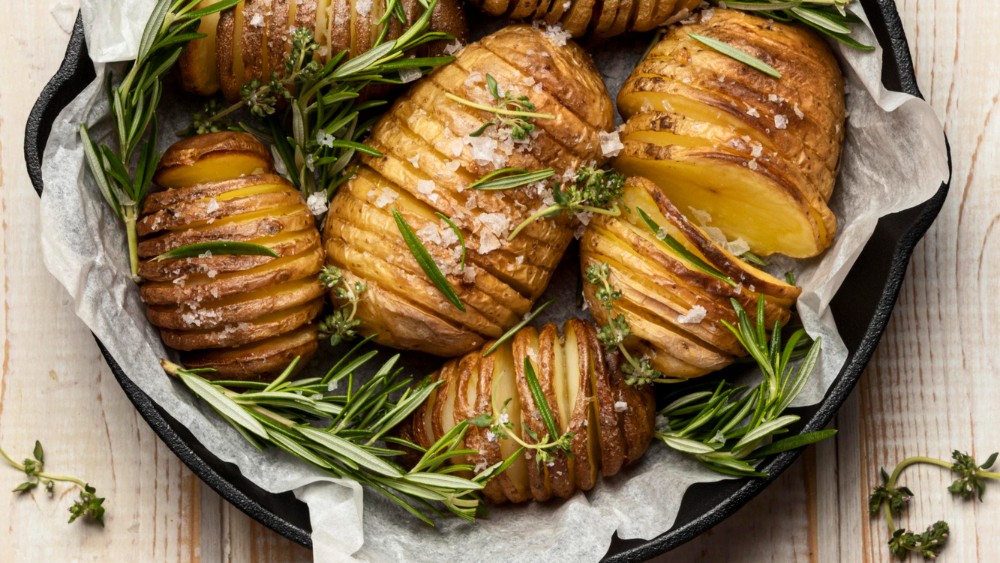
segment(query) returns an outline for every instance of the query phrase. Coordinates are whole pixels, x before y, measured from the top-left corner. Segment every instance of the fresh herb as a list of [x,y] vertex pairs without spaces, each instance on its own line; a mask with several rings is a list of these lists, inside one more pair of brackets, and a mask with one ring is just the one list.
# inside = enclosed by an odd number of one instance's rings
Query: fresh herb
[[777,21],[802,23],[833,39],[853,48],[864,51],[873,51],[874,47],[859,42],[850,37],[852,25],[861,23],[860,19],[848,9],[854,0],[792,0],[788,1],[774,0],[712,0],[715,4],[720,5],[724,3],[727,8],[751,12],[766,12],[768,17]]
[[490,127],[496,125],[501,128],[509,131],[510,138],[517,141],[524,141],[536,127],[534,123],[534,119],[554,119],[555,115],[535,112],[536,107],[527,96],[512,94],[509,90],[501,94],[496,80],[490,74],[486,74],[486,87],[487,91],[493,99],[494,106],[477,103],[450,93],[444,93],[447,98],[467,106],[494,114],[493,119],[485,122],[476,130],[469,134],[470,137],[478,137],[485,133]]
[[534,171],[529,171],[517,168],[502,168],[486,175],[468,186],[468,189],[473,189],[489,191],[504,190],[515,188],[546,180],[554,176],[554,170],[550,168]]
[[467,311],[454,289],[443,274],[431,255],[402,215],[393,207],[392,214],[404,241],[418,264],[430,280],[446,299],[462,312]]
[[213,255],[243,255],[266,256],[277,258],[279,255],[269,248],[260,244],[232,241],[213,241],[209,242],[196,243],[179,247],[163,253],[152,259],[156,261],[161,261],[169,259],[201,257],[209,257]]
[[646,213],[642,209],[637,207],[636,210],[643,221],[656,238],[676,254],[691,264],[696,269],[733,287],[737,285],[732,279],[724,274],[707,262],[687,249],[684,245],[668,233]]
[[[494,412],[492,416],[485,413],[467,422],[481,428],[485,428],[499,440],[510,439],[517,443],[521,448],[511,457],[515,458],[523,452],[532,452],[537,466],[552,461],[554,452],[560,451],[572,458],[572,442],[573,434],[569,432],[560,435],[553,416],[529,358],[524,357],[525,380],[528,384],[533,400],[546,428],[546,434],[541,437],[522,421],[522,431],[534,442],[530,444],[517,435],[510,420],[508,406],[512,399],[508,398],[503,404],[500,412]],[[498,379],[494,378],[494,386]]]
[[797,367],[792,365],[792,354],[801,339],[808,338],[803,328],[796,330],[783,342],[781,322],[776,322],[769,337],[765,321],[765,300],[761,295],[757,305],[756,322],[751,321],[748,314],[736,300],[730,300],[737,317],[736,327],[723,320],[723,325],[731,331],[760,368],[763,380],[754,387],[733,386],[723,381],[712,391],[700,391],[683,395],[659,411],[665,426],[657,430],[656,436],[672,449],[692,455],[705,466],[719,473],[736,476],[767,476],[754,468],[765,457],[817,442],[835,434],[836,430],[829,429],[810,432],[775,441],[773,437],[788,431],[787,427],[799,421],[799,415],[783,414],[805,385],[814,368],[821,349],[821,341],[817,339]]
[[103,505],[105,498],[96,496],[96,489],[84,481],[75,477],[51,474],[44,471],[44,453],[41,443],[36,440],[31,458],[24,459],[23,463],[18,463],[0,448],[0,456],[12,467],[25,473],[27,480],[13,489],[15,493],[24,493],[41,486],[51,498],[54,493],[54,482],[70,482],[80,488],[80,496],[69,509],[71,514],[69,524],[80,518],[98,523],[103,527],[105,509]]
[[761,268],[767,267],[767,263],[761,257],[750,251],[747,251],[740,255],[739,258],[746,263]]
[[684,380],[668,378],[653,368],[647,357],[636,357],[629,353],[625,345],[626,340],[631,336],[631,328],[624,314],[613,315],[616,301],[621,298],[622,292],[614,288],[610,282],[611,269],[607,263],[590,265],[585,274],[586,281],[595,286],[594,293],[605,313],[607,322],[598,332],[597,337],[609,351],[617,349],[627,363],[622,367],[628,385],[640,386],[655,383],[678,383]]
[[321,336],[329,338],[331,346],[336,346],[344,342],[351,341],[357,336],[356,329],[361,323],[356,317],[358,305],[367,286],[364,282],[358,281],[351,283],[345,277],[343,271],[334,266],[327,266],[319,273],[319,278],[324,287],[332,291],[341,304],[335,307],[333,312],[320,321],[318,329]]
[[[469,423],[459,423],[427,449],[391,435],[391,431],[423,403],[439,383],[432,384],[426,379],[415,387],[396,365],[398,354],[386,361],[368,381],[355,387],[355,372],[376,355],[375,350],[359,356],[355,355],[362,342],[323,376],[292,380],[288,379],[297,365],[295,361],[272,383],[240,381],[210,381],[201,377],[205,370],[188,370],[166,361],[161,362],[166,372],[179,378],[185,386],[214,409],[257,448],[267,445],[277,447],[336,477],[354,480],[385,496],[424,522],[433,525],[432,517],[445,514],[442,509],[469,520],[475,517],[479,501],[477,493],[489,479],[505,469],[513,459],[494,465],[466,479],[455,473],[476,471],[471,465],[451,462],[471,453],[461,448]],[[407,450],[418,452],[421,458],[409,471],[394,461]]]
[[554,204],[537,211],[527,218],[510,233],[507,240],[512,240],[527,226],[540,218],[556,216],[562,213],[572,214],[585,212],[614,216],[621,214],[618,204],[621,200],[625,177],[616,171],[584,167],[579,169],[573,180],[563,187],[558,180],[554,183],[553,192]]
[[789,271],[784,274],[785,279],[788,284],[793,286],[797,284],[797,278],[794,272]]
[[461,248],[460,267],[459,266],[460,271],[464,271],[467,251],[465,241],[460,229],[449,217],[440,212],[435,212],[435,214],[445,222],[452,230],[458,239]]
[[782,75],[778,70],[765,62],[742,50],[726,42],[722,41],[706,36],[692,33],[688,33],[689,37],[715,50],[720,53],[776,79],[780,79]]
[[[105,86],[110,106],[115,141],[114,147],[93,141],[85,123],[80,125],[80,134],[89,169],[103,197],[126,228],[132,277],[138,279],[138,241],[136,227],[139,211],[146,195],[159,159],[156,149],[157,123],[156,111],[162,95],[164,75],[179,57],[187,42],[205,36],[196,32],[201,17],[235,6],[239,0],[223,0],[202,9],[196,9],[200,0],[158,0],[142,34],[136,58],[119,85],[113,86],[114,75],[109,70]],[[134,161],[136,165],[133,174],[128,171]]]
[[196,111],[192,116],[192,124],[187,128],[177,132],[177,136],[184,137],[213,133],[232,129],[236,128],[224,117],[215,117],[224,109],[217,99],[213,98],[206,102],[200,111]]
[[530,323],[546,308],[556,301],[551,299],[538,307],[494,342],[488,349],[483,352],[482,356],[487,357],[499,348],[503,344],[512,338],[519,331]]
[[947,543],[949,532],[948,524],[943,521],[938,521],[919,534],[897,526],[894,517],[899,517],[914,495],[908,487],[897,485],[903,471],[910,466],[924,464],[946,468],[959,477],[948,486],[948,491],[967,500],[978,498],[981,502],[987,479],[1000,480],[1000,473],[989,471],[997,461],[998,453],[992,453],[984,463],[978,465],[970,455],[955,450],[952,454],[953,462],[920,456],[908,458],[899,463],[890,474],[880,468],[882,484],[876,487],[869,498],[869,513],[874,516],[881,510],[890,534],[888,544],[891,553],[900,559],[905,559],[911,552],[920,553],[924,558],[931,559],[936,558]]

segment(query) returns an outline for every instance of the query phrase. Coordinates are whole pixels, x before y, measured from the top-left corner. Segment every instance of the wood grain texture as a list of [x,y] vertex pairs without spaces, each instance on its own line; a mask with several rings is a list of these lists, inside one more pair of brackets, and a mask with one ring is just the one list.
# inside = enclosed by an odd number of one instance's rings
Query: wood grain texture
[[[870,522],[865,510],[867,493],[877,483],[879,466],[890,466],[907,456],[924,454],[947,458],[953,448],[970,450],[980,459],[1000,447],[998,362],[995,350],[1000,314],[994,295],[1000,287],[1000,166],[1000,69],[989,54],[1000,19],[1000,3],[951,0],[901,0],[897,3],[908,35],[922,91],[943,120],[951,142],[955,167],[952,191],[937,222],[917,248],[892,321],[868,371],[835,420],[840,436],[811,450],[772,486],[730,519],[660,561],[889,561],[884,523]],[[45,443],[49,468],[89,479],[108,500],[107,529],[65,524],[72,494],[0,496],[0,561],[308,561],[312,554],[257,524],[208,489],[164,447],[135,412],[109,372],[87,330],[74,315],[70,299],[42,267],[38,242],[38,201],[28,182],[21,151],[24,123],[31,104],[62,58],[68,14],[75,14],[75,1],[8,0],[8,11],[20,16],[0,19],[0,75],[6,77],[0,92],[0,266],[3,276],[0,364],[0,444],[16,458],[25,457],[36,438]],[[988,561],[1000,553],[1000,487],[992,486],[983,504],[955,501],[944,491],[950,476],[936,469],[908,471],[904,481],[918,495],[903,521],[919,529],[942,517],[952,525],[952,539],[941,561]],[[0,492],[19,483],[17,473],[0,467]]]

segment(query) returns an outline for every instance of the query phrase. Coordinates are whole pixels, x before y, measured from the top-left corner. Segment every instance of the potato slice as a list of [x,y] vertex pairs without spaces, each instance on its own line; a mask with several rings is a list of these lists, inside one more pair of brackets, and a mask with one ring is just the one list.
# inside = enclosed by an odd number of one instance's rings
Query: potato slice
[[[219,12],[201,18],[197,32],[206,36],[191,41],[186,45],[177,63],[182,87],[189,92],[203,96],[210,96],[219,91],[220,83],[216,53],[217,29],[220,18]],[[204,8],[213,3],[212,0],[202,0],[198,5],[198,9]]]
[[[515,361],[510,347],[504,345],[492,355],[494,359],[493,386],[491,390],[491,398],[492,412],[499,418],[500,422],[509,421],[511,427],[509,431],[523,437],[521,403],[520,394],[518,388]],[[535,463],[521,454],[508,469],[509,483],[503,483],[507,498],[512,502],[522,502],[531,498],[532,488],[529,465]],[[511,439],[499,439],[501,459],[508,459],[519,449],[519,445]]]
[[589,379],[590,363],[596,360],[601,362],[601,348],[594,335],[592,325],[576,319],[571,319],[563,326],[566,373],[563,379],[565,385],[566,401],[569,408],[567,431],[573,434],[572,443],[573,461],[571,471],[573,482],[579,490],[588,491],[596,484],[600,462],[600,444],[598,435],[599,425],[596,418]]
[[290,309],[259,316],[252,321],[226,325],[219,330],[173,330],[160,327],[160,334],[164,344],[172,348],[183,351],[211,348],[222,348],[255,342],[286,333],[310,322],[321,312],[324,304],[323,299],[317,299]]
[[[558,387],[564,386],[566,377],[565,354],[559,333],[554,323],[543,326],[538,338],[538,365],[536,376],[543,391],[546,404],[553,417],[558,435],[550,437],[553,441],[559,439],[569,424],[564,422]],[[545,465],[547,483],[552,495],[561,498],[569,498],[576,490],[571,469],[572,464],[565,452],[553,449],[551,461]],[[559,385],[556,381],[563,381]],[[549,434],[547,428],[544,433]]]
[[[526,357],[531,362],[540,386],[542,378],[537,376],[543,369],[551,370],[551,364],[540,364],[538,334],[534,327],[527,327],[516,334],[511,347],[516,386],[519,395],[521,427],[519,434],[525,442],[530,444],[537,443],[548,433],[542,420],[540,406],[536,404],[527,384],[524,363]],[[552,495],[551,487],[548,475],[550,468],[536,457],[535,452],[529,450],[524,453],[532,498],[538,501],[548,500]],[[539,439],[532,438],[531,432]]]
[[154,183],[163,188],[175,188],[238,178],[242,176],[266,173],[271,170],[272,163],[269,151],[251,135],[245,133],[221,132],[188,138],[172,145],[164,154],[153,177]]
[[265,65],[269,66],[267,46],[267,21],[271,16],[271,0],[246,0],[243,14],[244,18],[242,54],[245,66],[244,73],[244,83],[254,80],[263,80],[266,76]]
[[267,30],[267,50],[269,54],[268,72],[266,76],[270,77],[270,69],[283,74],[286,59],[291,51],[291,38],[292,26],[290,22],[294,22],[294,9],[299,2],[295,0],[272,0],[272,16],[266,20]]
[[[214,368],[215,372],[203,376],[216,379],[272,379],[281,373],[295,357],[308,359],[315,353],[317,346],[317,330],[315,325],[306,325],[295,331],[258,342],[235,348],[182,353],[183,364],[189,368]],[[305,365],[306,361],[300,361],[299,370]]]

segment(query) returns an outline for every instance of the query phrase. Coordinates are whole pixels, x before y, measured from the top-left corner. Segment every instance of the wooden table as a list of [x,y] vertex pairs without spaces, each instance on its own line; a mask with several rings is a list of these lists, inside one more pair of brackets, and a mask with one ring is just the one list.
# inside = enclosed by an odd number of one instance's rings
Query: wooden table
[[[878,480],[878,469],[914,454],[948,458],[952,449],[971,450],[978,460],[1000,448],[998,359],[1000,266],[1000,180],[1000,69],[994,55],[1000,3],[950,0],[903,0],[898,3],[924,93],[946,125],[955,161],[951,192],[940,217],[917,248],[890,326],[862,381],[837,416],[838,437],[810,450],[769,489],[724,523],[662,559],[680,561],[697,560],[753,562],[889,560],[884,524],[869,522],[865,499]],[[43,442],[50,469],[87,478],[108,500],[107,528],[65,523],[73,494],[0,495],[0,561],[309,561],[312,554],[256,523],[207,488],[166,448],[139,417],[111,375],[86,327],[75,317],[70,298],[41,265],[38,202],[27,177],[21,149],[25,118],[42,87],[59,65],[77,6],[73,0],[6,0],[6,18],[0,18],[0,126],[3,300],[0,394],[0,444],[19,460],[29,453],[36,438]],[[919,529],[942,517],[950,522],[953,537],[941,560],[957,562],[996,560],[1000,555],[1000,485],[992,484],[982,505],[953,500],[945,489],[950,480],[945,471],[919,469],[906,474],[906,482],[917,495],[905,520]],[[0,466],[0,492],[20,482],[17,472]]]

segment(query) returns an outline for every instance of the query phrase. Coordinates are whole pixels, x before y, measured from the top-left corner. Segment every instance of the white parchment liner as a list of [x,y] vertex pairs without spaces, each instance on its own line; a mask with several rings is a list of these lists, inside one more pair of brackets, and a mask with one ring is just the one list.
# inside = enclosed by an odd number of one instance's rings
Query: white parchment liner
[[[161,373],[157,360],[167,355],[155,330],[146,321],[135,285],[130,281],[123,229],[86,173],[78,131],[81,121],[90,124],[96,139],[108,136],[107,104],[100,86],[110,63],[131,59],[154,0],[82,0],[82,13],[98,78],[61,112],[55,123],[44,154],[41,234],[46,266],[72,296],[78,313],[136,384],[221,459],[236,464],[245,476],[272,493],[291,490],[310,507],[315,561],[351,560],[506,561],[537,558],[541,552],[550,563],[597,560],[604,554],[616,529],[621,538],[652,538],[671,528],[685,490],[693,483],[717,480],[718,476],[657,444],[633,467],[566,502],[490,509],[489,516],[471,525],[451,518],[435,529],[423,525],[377,495],[365,494],[356,484],[335,480],[281,452],[258,452],[209,409]],[[849,120],[839,184],[831,203],[841,226],[835,244],[822,258],[795,265],[804,291],[797,308],[811,336],[824,336],[822,362],[797,404],[806,405],[820,401],[848,356],[827,306],[883,215],[910,208],[928,199],[948,176],[943,130],[931,107],[919,99],[885,90],[880,83],[882,50],[869,54],[838,47],[848,83]],[[599,53],[596,57],[613,95],[631,68],[636,56]],[[167,133],[184,128],[189,113],[176,111],[161,116],[162,146],[175,140]],[[855,36],[870,45],[876,41],[868,25]],[[121,65],[112,65],[120,77]]]

